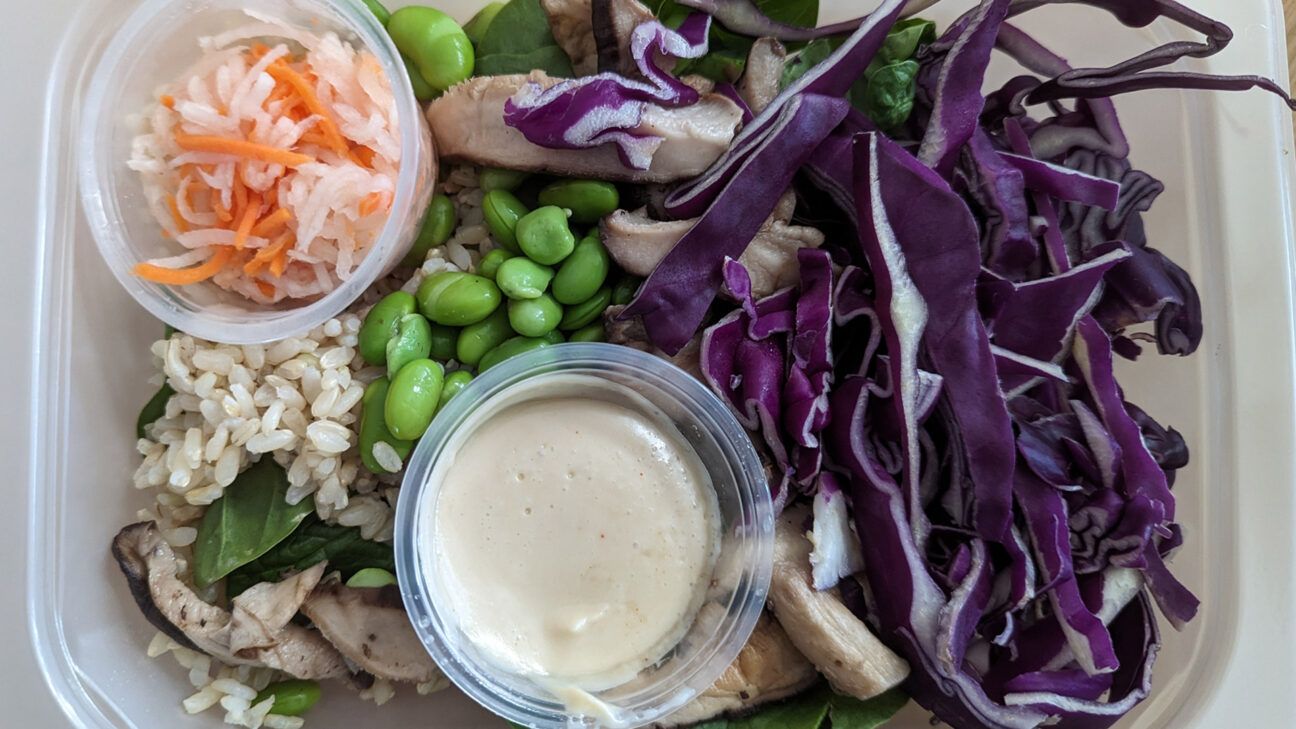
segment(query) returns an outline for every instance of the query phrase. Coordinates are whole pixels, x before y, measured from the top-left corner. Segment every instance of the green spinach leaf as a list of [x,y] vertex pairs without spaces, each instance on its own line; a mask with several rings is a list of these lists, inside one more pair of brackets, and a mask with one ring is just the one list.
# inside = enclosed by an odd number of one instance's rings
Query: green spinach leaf
[[877,729],[891,719],[908,701],[907,696],[895,689],[867,701],[862,701],[836,693],[824,683],[789,700],[760,708],[755,714],[739,719],[730,720],[718,719],[695,725],[694,729],[819,729],[825,726],[835,729]]
[[893,689],[866,701],[861,701],[844,695],[833,693],[830,702],[830,721],[832,729],[876,729],[884,725],[908,703],[908,697],[898,689]]
[[289,505],[285,499],[288,483],[285,471],[268,454],[237,477],[226,489],[223,496],[208,507],[199,526],[194,548],[193,578],[198,587],[206,587],[240,567],[262,556],[291,534],[313,509],[313,502],[309,497],[296,505]]
[[[702,58],[681,63],[676,70],[676,75],[698,74],[717,82],[733,82],[740,76],[754,39],[736,34],[714,22],[709,38],[709,53]],[[803,27],[815,27],[818,21],[819,0],[755,0],[755,4],[767,17],[780,22]],[[677,27],[690,10],[671,0],[659,0],[648,5],[667,26]],[[786,44],[791,48],[801,47],[796,43]]]
[[138,438],[145,438],[145,427],[164,416],[168,401],[175,391],[165,382],[143,407],[137,418],[136,430]]
[[475,75],[496,75],[516,73],[527,73],[537,68],[555,77],[569,77],[573,75],[570,60],[554,40],[546,15],[537,0],[510,0],[498,13],[490,23],[476,48]]
[[919,64],[911,59],[890,63],[867,73],[867,88],[861,99],[852,98],[852,102],[882,129],[888,131],[900,126],[908,119],[913,107]]
[[875,61],[884,64],[912,58],[921,46],[929,44],[936,40],[936,24],[932,21],[916,17],[902,19],[893,26],[884,40]]
[[344,581],[364,568],[380,568],[391,572],[395,571],[394,553],[391,545],[363,539],[358,528],[329,525],[312,515],[285,539],[263,555],[229,574],[226,586],[227,595],[233,596],[260,582],[279,580],[286,573],[306,569],[326,559],[329,563],[328,569],[341,571]]

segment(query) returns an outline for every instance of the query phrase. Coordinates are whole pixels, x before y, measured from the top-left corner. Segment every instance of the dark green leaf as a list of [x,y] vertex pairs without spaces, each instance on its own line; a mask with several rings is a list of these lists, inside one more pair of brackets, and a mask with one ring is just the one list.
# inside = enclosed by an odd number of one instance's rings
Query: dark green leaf
[[572,72],[569,58],[563,50],[556,46],[547,46],[522,54],[507,54],[499,53],[480,58],[475,67],[475,75],[504,75],[537,69],[543,70],[551,76],[571,76]]
[[477,48],[475,74],[480,75],[493,75],[513,73],[527,73],[534,69],[540,69],[552,76],[569,77],[573,75],[570,60],[554,40],[546,15],[537,0],[511,0],[499,12],[486,30]]
[[781,79],[781,87],[786,88],[815,66],[829,57],[841,43],[840,39],[822,38],[810,42],[796,54],[791,55],[785,64]]
[[754,714],[740,719],[713,721],[698,725],[696,729],[820,729],[829,710],[829,701],[833,694],[825,683],[788,700],[765,706]]
[[766,16],[774,20],[789,24],[807,28],[812,28],[818,26],[819,0],[756,0],[755,4]]
[[936,27],[934,22],[920,18],[908,18],[898,21],[886,37],[878,53],[876,60],[882,64],[911,59],[920,47],[936,40]]
[[137,438],[145,438],[145,427],[161,418],[165,413],[167,403],[175,391],[165,382],[143,407],[137,419]]
[[716,82],[725,82],[732,83],[738,80],[741,76],[745,66],[746,56],[726,51],[718,51],[706,55],[700,58],[689,60],[680,64],[677,68],[677,75],[682,76],[690,74],[697,74]]
[[208,507],[199,526],[194,548],[193,578],[198,587],[206,587],[240,567],[262,556],[291,534],[313,509],[313,500],[305,499],[296,505],[289,505],[285,499],[288,483],[285,471],[267,454],[242,473],[226,488],[223,496]]
[[916,88],[916,77],[919,70],[919,63],[911,60],[893,62],[867,74],[868,84],[862,101],[851,100],[860,105],[862,111],[868,116],[883,130],[891,130],[897,128],[907,120],[912,110]]
[[831,729],[876,729],[884,725],[908,703],[908,697],[898,689],[893,689],[874,698],[863,701],[839,694],[833,693],[830,700]]
[[391,545],[363,539],[358,528],[328,525],[312,515],[285,539],[265,554],[231,573],[226,584],[227,595],[233,596],[260,582],[277,581],[286,573],[303,570],[325,560],[329,562],[328,569],[341,571],[344,581],[364,568],[379,568],[392,572],[396,569]]

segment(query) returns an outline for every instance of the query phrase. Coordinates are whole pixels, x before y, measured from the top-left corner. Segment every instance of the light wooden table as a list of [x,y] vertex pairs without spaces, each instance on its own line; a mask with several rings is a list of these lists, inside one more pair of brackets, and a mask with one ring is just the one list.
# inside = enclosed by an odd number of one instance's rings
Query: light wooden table
[[1292,79],[1296,80],[1296,0],[1283,0],[1287,41],[1287,48],[1289,60],[1289,74]]

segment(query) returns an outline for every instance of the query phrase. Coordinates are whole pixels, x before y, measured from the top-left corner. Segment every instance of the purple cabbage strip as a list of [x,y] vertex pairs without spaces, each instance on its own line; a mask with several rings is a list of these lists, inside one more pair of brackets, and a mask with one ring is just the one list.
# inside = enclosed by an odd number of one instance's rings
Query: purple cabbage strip
[[984,265],[994,273],[1015,280],[1025,278],[1030,266],[1038,257],[1038,247],[1030,234],[1025,182],[1022,171],[1008,162],[996,148],[989,134],[983,128],[976,128],[965,149],[964,162],[956,171],[955,182],[979,207],[984,230],[982,242]]
[[843,99],[812,94],[800,95],[780,107],[777,120],[759,146],[746,156],[737,174],[723,189],[696,223],[656,267],[621,316],[641,318],[651,342],[669,354],[677,353],[691,338],[703,322],[722,281],[722,265],[725,258],[738,259],[791,182],[796,172],[827,134],[843,119],[850,105]]
[[1021,172],[1027,187],[1062,200],[1072,201],[1107,210],[1114,210],[1119,199],[1120,185],[1104,178],[1091,175],[1063,166],[1041,161],[1029,156],[1001,152],[1003,159]]
[[767,136],[776,133],[777,121],[783,114],[783,107],[802,94],[814,94],[843,98],[863,74],[881,46],[905,5],[905,0],[884,0],[881,5],[864,19],[854,31],[829,58],[813,67],[785,89],[749,124],[738,134],[724,154],[701,176],[678,187],[667,197],[664,207],[676,220],[700,216],[724,190],[743,168],[747,158],[765,145]]
[[1066,504],[1059,491],[1040,479],[1029,469],[1019,465],[1015,476],[1014,493],[1025,517],[1041,574],[1054,613],[1070,645],[1077,662],[1087,674],[1109,673],[1117,668],[1118,664],[1111,638],[1104,624],[1082,600],[1073,566]]
[[[965,203],[946,183],[900,147],[873,132],[857,141],[856,175],[862,246],[878,280],[880,268],[894,276],[896,271],[906,271],[912,291],[902,288],[900,293],[921,303],[925,327],[921,333],[924,355],[945,379],[945,388],[969,462],[969,475],[974,486],[975,526],[981,537],[994,541],[1004,541],[1012,514],[1011,487],[1014,455],[1011,425],[1000,391],[989,340],[977,311],[975,285],[980,270],[978,229]],[[915,311],[918,306],[902,299],[900,312]],[[901,321],[892,302],[892,321]],[[895,261],[879,261],[883,252]],[[916,461],[911,458],[913,473],[918,474]],[[876,283],[882,301],[883,283]]]
[[1011,293],[1004,298],[993,319],[992,338],[996,345],[1016,353],[1047,362],[1054,362],[1069,349],[1072,335],[1079,320],[1088,314],[1097,303],[1102,292],[1101,286],[1103,279],[1112,268],[1132,254],[1123,249],[1118,249],[1056,275],[1014,285]]
[[1277,95],[1292,109],[1296,109],[1296,102],[1280,85],[1269,79],[1256,76],[1223,76],[1191,72],[1149,71],[1188,57],[1205,58],[1216,54],[1227,46],[1233,37],[1232,31],[1224,24],[1202,15],[1172,0],[1014,0],[1009,16],[1015,16],[1035,8],[1056,3],[1076,3],[1101,8],[1111,13],[1123,23],[1132,27],[1143,27],[1162,17],[1203,34],[1205,42],[1172,41],[1120,63],[1104,68],[1073,69],[1059,74],[1042,84],[1025,97],[1030,104],[1069,99],[1104,98],[1140,90],[1173,88],[1223,90],[1243,90],[1258,88]]
[[551,149],[584,149],[614,143],[624,164],[634,169],[647,170],[662,138],[637,132],[648,104],[669,107],[690,106],[698,101],[699,94],[658,65],[658,55],[670,58],[698,58],[706,54],[710,16],[695,14],[689,16],[676,32],[656,21],[643,23],[632,31],[630,48],[636,63],[647,82],[629,79],[612,72],[562,81],[547,88],[530,82],[505,103],[504,120],[510,126],[518,129],[532,143]]
[[983,0],[977,8],[971,11],[941,39],[940,44],[949,44],[949,50],[942,61],[933,94],[934,101],[930,118],[917,155],[920,160],[937,171],[943,177],[949,180],[962,149],[976,131],[985,100],[981,89],[1000,25],[1006,17],[1010,0]]

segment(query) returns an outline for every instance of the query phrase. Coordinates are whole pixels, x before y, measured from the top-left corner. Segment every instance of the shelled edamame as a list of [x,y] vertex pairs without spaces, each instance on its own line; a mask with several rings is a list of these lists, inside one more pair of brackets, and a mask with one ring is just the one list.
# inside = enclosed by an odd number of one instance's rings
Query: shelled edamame
[[[387,375],[370,382],[362,399],[359,438],[362,464],[375,473],[393,472],[407,458],[438,412],[468,387],[475,375],[519,354],[564,342],[594,342],[606,340],[601,315],[614,298],[624,298],[638,283],[613,273],[611,259],[595,232],[578,239],[569,221],[589,223],[617,206],[616,187],[590,180],[559,180],[540,189],[541,207],[531,210],[512,192],[528,175],[504,170],[487,170],[482,172],[483,216],[498,246],[484,254],[471,271],[445,270],[424,277],[414,294],[393,291],[374,305],[362,323],[356,346],[368,364],[385,367]],[[454,201],[441,194],[433,198],[419,238],[405,262],[421,264],[431,249],[445,244],[458,222]]]

